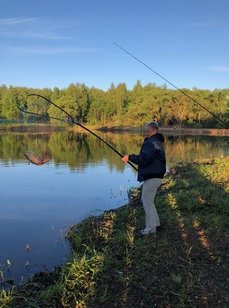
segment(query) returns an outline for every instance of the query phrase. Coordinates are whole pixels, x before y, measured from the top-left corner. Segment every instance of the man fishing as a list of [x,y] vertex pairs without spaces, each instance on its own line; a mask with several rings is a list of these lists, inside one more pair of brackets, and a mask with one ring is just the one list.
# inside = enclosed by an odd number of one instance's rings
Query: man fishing
[[146,216],[145,219],[145,229],[140,231],[139,235],[145,235],[153,233],[156,233],[156,228],[160,228],[160,222],[159,218],[154,202],[157,190],[160,186],[163,178],[166,172],[166,158],[164,148],[162,144],[164,139],[162,135],[157,132],[159,127],[157,122],[153,121],[145,125],[144,132],[145,138],[140,151],[139,155],[132,154],[130,155],[124,155],[122,159],[125,163],[129,161],[138,165],[138,181],[143,182],[142,195],[142,201]]

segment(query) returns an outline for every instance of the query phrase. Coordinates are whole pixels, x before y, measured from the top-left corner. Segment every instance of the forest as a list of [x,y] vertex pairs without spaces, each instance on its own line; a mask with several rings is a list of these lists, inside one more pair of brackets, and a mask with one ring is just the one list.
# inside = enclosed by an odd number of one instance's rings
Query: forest
[[40,103],[36,101],[34,96],[27,96],[32,93],[40,94],[45,97],[68,112],[76,121],[90,125],[101,126],[132,126],[136,127],[141,126],[150,121],[155,120],[159,122],[161,126],[167,127],[171,126],[197,128],[226,128],[224,123],[229,124],[229,88],[212,90],[195,88],[189,89],[174,90],[169,88],[165,85],[159,86],[153,83],[144,85],[138,80],[131,90],[127,89],[126,83],[120,83],[116,85],[112,84],[108,90],[103,90],[93,87],[88,87],[84,84],[77,83],[71,84],[67,87],[62,89],[56,87],[52,89],[48,88],[39,89],[33,88],[0,85],[0,121],[3,122],[8,120],[19,121],[22,123],[41,121],[41,118],[21,112],[16,106],[23,106],[26,104],[38,113],[46,116],[42,118],[44,122],[53,122],[52,117],[63,118],[63,113],[54,106],[48,103]]

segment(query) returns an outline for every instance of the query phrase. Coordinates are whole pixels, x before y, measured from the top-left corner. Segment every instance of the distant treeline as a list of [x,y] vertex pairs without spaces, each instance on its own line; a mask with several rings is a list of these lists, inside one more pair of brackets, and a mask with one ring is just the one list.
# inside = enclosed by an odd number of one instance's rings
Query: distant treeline
[[[177,90],[168,89],[166,85],[158,86],[152,83],[143,86],[138,80],[132,89],[128,90],[125,83],[120,83],[116,86],[112,83],[109,89],[105,91],[94,87],[90,88],[83,84],[70,84],[67,88],[61,89],[56,87],[52,89],[47,88],[41,89],[7,86],[4,85],[0,86],[0,119],[30,122],[35,122],[41,119],[31,115],[25,115],[17,109],[17,103],[21,106],[26,102],[31,107],[34,103],[35,97],[28,97],[28,94],[35,93],[42,95],[64,109],[77,121],[91,125],[106,126],[140,126],[149,121],[156,120],[163,126],[178,126],[198,128],[202,128],[206,127],[211,128],[215,127],[222,128],[226,127],[211,114],[212,113],[225,122],[228,122],[229,116],[229,89],[219,89],[211,90],[192,88],[194,89],[181,89],[186,93],[201,104],[205,109],[201,107],[188,97]],[[53,121],[49,117],[56,117],[60,118],[64,116],[57,108],[49,104],[38,103],[35,107],[36,113],[47,114],[43,121]],[[210,110],[210,113],[204,109]]]

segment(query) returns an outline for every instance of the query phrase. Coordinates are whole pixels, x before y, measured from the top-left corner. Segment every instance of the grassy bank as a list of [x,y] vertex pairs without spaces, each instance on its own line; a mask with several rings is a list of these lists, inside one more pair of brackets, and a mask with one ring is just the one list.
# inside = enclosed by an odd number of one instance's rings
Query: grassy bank
[[60,126],[48,124],[39,124],[35,123],[37,124],[1,124],[0,127],[0,134],[1,132],[14,133],[47,133],[55,131],[57,131],[65,129],[65,126],[63,125],[58,125]]
[[144,213],[138,198],[130,205],[123,206],[117,210],[109,211],[98,217],[90,217],[70,230],[68,235],[72,245],[72,256],[70,262],[53,273],[42,273],[36,276],[32,282],[10,291],[2,291],[0,298],[0,307],[224,307],[229,306],[227,273],[228,269],[227,259],[228,255],[229,171],[229,158],[224,158],[176,166],[166,178],[157,196],[156,203],[163,227],[156,235],[151,234],[143,238],[137,236],[136,231],[144,227]]

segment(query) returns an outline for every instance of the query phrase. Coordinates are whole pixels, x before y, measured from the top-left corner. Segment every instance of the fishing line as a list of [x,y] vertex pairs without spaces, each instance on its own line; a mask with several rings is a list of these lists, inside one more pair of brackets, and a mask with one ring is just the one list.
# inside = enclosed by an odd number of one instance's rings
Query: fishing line
[[47,113],[43,114],[36,113],[29,111],[27,111],[28,107],[26,103],[24,104],[23,108],[18,104],[20,103],[17,103],[17,107],[21,112],[26,113],[32,115],[34,115],[38,117],[38,116],[40,117],[42,121],[46,121],[50,119],[53,119],[61,121],[66,123],[66,121],[67,120],[58,118],[51,116],[50,117]]
[[224,124],[228,129],[229,125],[229,124],[224,121],[221,119],[216,115],[201,104],[195,99],[188,94],[186,92],[179,88],[167,79],[153,69],[149,66],[139,59],[134,55],[115,42],[113,42],[114,45],[120,49],[133,58],[151,71],[157,75],[165,81],[183,94],[189,98],[195,103],[201,107],[210,114],[214,117],[219,121]]
[[[109,147],[117,154],[122,158],[123,158],[123,155],[119,152],[112,146],[99,136],[95,133],[80,123],[75,121],[73,117],[66,111],[61,107],[54,103],[50,100],[43,96],[39,94],[31,93],[32,94],[28,94],[28,96],[34,96],[39,97],[43,99],[49,103],[54,106],[67,115],[67,123],[71,125],[73,125],[74,124],[79,126],[88,132],[93,135],[108,146]],[[40,116],[42,117],[43,115],[41,114],[33,112],[28,111],[28,105],[29,104],[25,103],[23,108],[21,108],[17,103],[17,107],[20,111],[33,115]],[[47,119],[49,118],[47,117],[62,121],[66,122],[65,120],[54,117],[50,117],[46,112],[44,115]],[[137,171],[139,170],[132,164],[132,163],[128,161],[128,163],[131,167]]]

